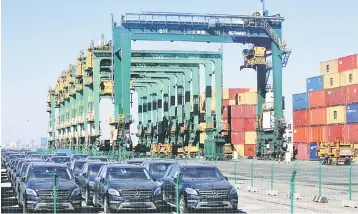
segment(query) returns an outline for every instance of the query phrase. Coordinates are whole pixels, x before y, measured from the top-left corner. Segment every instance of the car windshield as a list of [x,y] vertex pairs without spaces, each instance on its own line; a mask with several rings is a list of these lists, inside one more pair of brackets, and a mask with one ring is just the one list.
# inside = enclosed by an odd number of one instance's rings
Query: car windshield
[[78,173],[82,170],[82,168],[85,163],[86,162],[80,161],[76,161],[74,165],[74,167],[73,172]]
[[70,162],[71,161],[70,157],[53,157],[51,160],[52,162],[57,163],[63,163]]
[[217,168],[213,167],[184,167],[181,173],[184,180],[203,179],[214,180],[212,179],[219,180],[224,179],[223,175],[221,173]]
[[137,168],[123,167],[117,168],[119,167],[115,167],[113,168],[108,168],[108,171],[107,176],[108,180],[150,180],[150,177],[146,170],[143,168]]
[[37,166],[32,168],[29,177],[29,179],[36,179],[34,180],[41,179],[39,180],[48,179],[54,179],[54,174],[56,174],[57,178],[60,179],[70,180],[71,178],[71,176],[67,168],[63,167],[59,167],[43,166]]
[[100,169],[104,164],[97,164],[89,166],[89,176],[97,176],[98,173]]
[[151,174],[155,174],[164,175],[167,170],[167,168],[172,164],[170,163],[152,163],[150,166],[149,171]]

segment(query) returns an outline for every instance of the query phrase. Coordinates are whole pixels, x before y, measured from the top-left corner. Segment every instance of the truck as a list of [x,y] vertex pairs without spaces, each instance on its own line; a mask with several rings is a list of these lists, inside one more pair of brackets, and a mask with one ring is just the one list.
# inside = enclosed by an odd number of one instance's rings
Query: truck
[[320,161],[323,161],[323,164],[334,165],[344,164],[345,165],[350,165],[352,162],[353,158],[355,154],[355,151],[352,143],[342,142],[334,142],[332,143],[320,143],[318,148],[317,151],[317,157],[319,157]]

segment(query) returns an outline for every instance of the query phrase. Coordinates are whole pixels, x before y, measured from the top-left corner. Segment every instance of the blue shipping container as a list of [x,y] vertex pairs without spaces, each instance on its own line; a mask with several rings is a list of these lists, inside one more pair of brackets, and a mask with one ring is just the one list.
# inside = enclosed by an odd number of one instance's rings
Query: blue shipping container
[[311,161],[315,161],[319,160],[319,157],[317,157],[317,153],[318,145],[317,143],[310,143],[309,156]]
[[358,104],[351,104],[346,106],[346,122],[349,123],[358,123]]
[[314,77],[308,78],[306,82],[307,92],[322,90],[324,87],[323,76],[318,76]]
[[293,102],[293,110],[298,110],[307,109],[308,107],[308,98],[307,93],[302,93],[298,94],[294,94],[292,98]]

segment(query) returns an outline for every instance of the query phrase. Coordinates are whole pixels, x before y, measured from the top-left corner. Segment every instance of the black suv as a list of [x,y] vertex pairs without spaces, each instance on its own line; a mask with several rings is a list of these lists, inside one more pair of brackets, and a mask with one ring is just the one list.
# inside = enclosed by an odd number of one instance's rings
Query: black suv
[[155,159],[151,160],[147,160],[142,163],[142,167],[143,166],[146,168],[153,178],[159,181],[163,178],[169,166],[176,163],[176,161],[175,160],[165,159]]
[[82,195],[82,196],[85,200],[85,203],[88,205],[92,204],[92,199],[94,188],[94,180],[96,176],[97,176],[100,169],[103,165],[108,164],[105,162],[95,162],[87,161],[89,162],[85,163],[81,171],[78,176],[78,182],[77,182],[81,189]]
[[90,155],[82,154],[72,154],[71,156],[71,160],[75,160],[84,159],[88,157]]
[[138,159],[134,159],[132,160],[125,160],[120,163],[125,164],[130,164],[137,165],[141,165],[145,160]]
[[71,157],[65,156],[52,156],[49,160],[50,162],[57,163],[63,163],[67,165],[69,167],[71,163]]
[[163,200],[172,206],[176,207],[176,182],[179,182],[179,207],[181,214],[191,210],[210,209],[212,210],[237,211],[238,205],[238,194],[236,188],[233,187],[222,174],[218,168],[210,164],[174,164],[169,167],[163,179],[162,189],[163,191]]
[[155,210],[163,208],[164,204],[160,185],[153,180],[148,172],[144,167],[140,166],[125,164],[109,164],[103,166],[100,171],[94,182],[94,191],[93,202],[94,206],[100,206],[104,208],[105,213],[108,213],[112,210],[118,211],[127,210]]
[[25,212],[29,211],[52,210],[54,206],[53,188],[54,186],[54,173],[57,177],[57,199],[56,204],[58,210],[64,209],[69,210],[80,211],[82,201],[80,188],[79,188],[66,165],[62,164],[48,163],[31,163],[26,169],[25,176],[21,178],[19,200],[24,208]]
[[73,161],[72,161],[69,168],[73,175],[76,180],[77,180],[78,176],[80,173],[84,165],[87,161],[85,160],[75,160]]

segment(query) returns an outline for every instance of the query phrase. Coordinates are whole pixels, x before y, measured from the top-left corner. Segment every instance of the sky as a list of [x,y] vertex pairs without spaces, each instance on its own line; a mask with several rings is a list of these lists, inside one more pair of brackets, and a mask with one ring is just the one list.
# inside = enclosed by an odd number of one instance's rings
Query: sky
[[[1,23],[1,34],[2,38],[1,55],[1,143],[20,140],[24,142],[31,139],[39,143],[41,137],[47,137],[48,115],[46,108],[46,97],[49,86],[55,86],[55,82],[61,71],[67,68],[69,64],[74,63],[78,53],[88,45],[91,40],[99,40],[103,32],[108,40],[111,34],[111,12],[119,23],[121,14],[132,12],[150,11],[169,12],[218,13],[245,15],[249,15],[262,8],[259,0],[220,0],[220,4],[203,0],[183,0],[179,1],[165,0],[134,0],[130,1],[112,0],[63,0],[59,1],[37,0],[2,0]],[[287,0],[266,0],[266,6],[270,14],[279,14],[285,18],[283,26],[283,36],[292,52],[288,65],[283,72],[283,94],[286,98],[286,106],[285,115],[287,119],[292,119],[292,94],[304,92],[306,87],[306,78],[319,75],[319,63],[351,54],[358,53],[358,31],[354,20],[358,20],[358,1],[354,0],[337,1]],[[239,67],[242,63],[242,49],[247,46],[237,44],[225,44],[223,70],[224,87],[256,87],[256,75],[254,70],[239,71]],[[180,50],[200,50],[215,51],[219,49],[221,44],[194,43],[134,42],[131,49]]]

